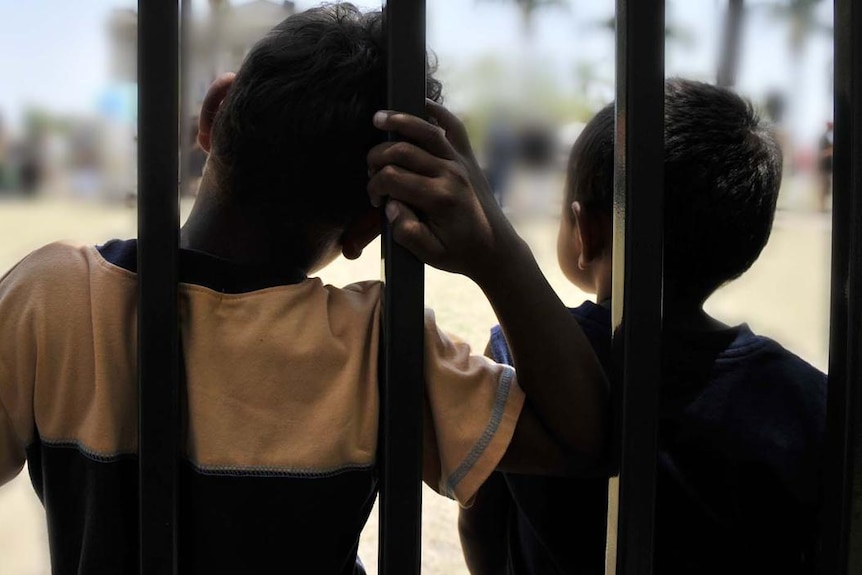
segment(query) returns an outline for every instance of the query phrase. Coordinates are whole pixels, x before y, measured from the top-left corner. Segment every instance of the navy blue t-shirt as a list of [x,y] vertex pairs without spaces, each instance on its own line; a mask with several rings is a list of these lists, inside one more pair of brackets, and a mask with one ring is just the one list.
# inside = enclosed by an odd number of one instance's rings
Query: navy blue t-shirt
[[[719,574],[812,573],[819,501],[820,456],[825,426],[826,376],[769,338],[754,335],[746,324],[719,332],[666,334],[663,343],[663,373],[657,470],[655,572],[659,575],[674,573]],[[558,478],[502,473],[512,500],[507,528],[507,572],[514,575],[592,574],[604,571],[607,500],[606,478]],[[608,373],[611,366],[610,311],[588,301],[572,311]],[[513,362],[500,327],[492,329],[491,349],[498,362]]]

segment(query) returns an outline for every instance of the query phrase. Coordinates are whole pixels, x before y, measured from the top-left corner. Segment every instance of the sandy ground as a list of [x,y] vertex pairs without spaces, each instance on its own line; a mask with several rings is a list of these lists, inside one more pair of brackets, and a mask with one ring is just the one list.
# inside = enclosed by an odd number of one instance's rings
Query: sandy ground
[[[830,223],[826,215],[780,211],[773,236],[762,257],[743,278],[719,291],[708,303],[709,310],[728,323],[747,322],[756,331],[780,340],[790,349],[824,370],[827,360],[829,244]],[[67,238],[98,244],[109,238],[124,238],[134,236],[135,211],[119,205],[111,206],[73,202],[56,198],[28,202],[0,199],[0,274],[33,249],[56,239]],[[44,575],[49,573],[43,509],[32,491],[25,471],[15,480],[0,489],[0,575]],[[479,290],[470,280],[428,269],[426,284],[426,302],[436,311],[439,324],[481,350],[487,339],[488,328],[496,323],[492,311]],[[466,575],[456,529],[457,505],[425,489],[423,522],[423,572],[432,575]],[[516,223],[519,230],[533,247],[542,269],[565,303],[577,306],[586,296],[567,283],[557,268],[554,248],[557,220],[550,216]],[[380,275],[379,248],[376,243],[356,262],[339,260],[319,274],[326,282],[340,285],[361,279],[376,278]],[[361,556],[372,573],[376,572],[377,518],[374,512],[361,540]]]

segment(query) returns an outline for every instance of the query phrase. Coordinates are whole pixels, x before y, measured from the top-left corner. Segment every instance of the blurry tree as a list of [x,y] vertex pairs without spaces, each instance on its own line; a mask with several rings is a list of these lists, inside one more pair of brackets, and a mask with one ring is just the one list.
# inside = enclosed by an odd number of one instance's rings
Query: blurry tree
[[24,110],[23,118],[24,133],[28,136],[40,136],[49,133],[53,133],[66,134],[70,132],[73,122],[69,117],[60,116],[40,107],[29,107]]
[[[696,40],[694,34],[688,29],[668,22],[665,27],[665,37],[666,41],[675,42],[684,47],[689,47],[695,44]],[[608,18],[595,22],[592,27],[614,34],[616,33],[616,15],[614,14]]]
[[788,25],[788,46],[795,65],[799,64],[810,37],[817,33],[833,34],[833,30],[831,26],[820,21],[815,11],[822,0],[776,0],[768,2],[759,2],[751,6],[766,11],[769,16]]
[[612,75],[610,79],[603,75],[595,61],[587,60],[580,60],[575,63],[573,68],[575,91],[590,108],[601,106],[601,101],[605,99],[605,92],[613,93],[613,83]]
[[[540,81],[541,69],[544,64],[543,60],[536,51],[538,47],[535,36],[535,20],[537,13],[544,9],[555,8],[561,9],[567,8],[569,4],[568,0],[484,0],[493,1],[499,4],[505,3],[517,8],[520,17],[521,29],[521,45],[514,67],[517,71],[518,81],[514,83],[510,90],[515,99],[520,102],[518,107],[525,109],[530,108],[530,102],[534,102],[541,94]],[[533,108],[535,113],[538,109]]]
[[[532,74],[533,89],[529,105],[525,107],[518,97],[515,84],[520,82],[517,70],[510,67],[506,60],[495,54],[485,54],[477,59],[449,69],[445,81],[450,90],[458,95],[457,101],[452,103],[458,110],[476,147],[482,148],[486,127],[493,116],[504,117],[515,123],[524,122],[533,110],[539,109],[548,119],[559,122],[567,122],[589,118],[595,111],[596,103],[588,98],[587,91],[598,92],[598,88],[607,87],[607,80],[596,73],[595,64],[588,62],[579,62],[575,70],[575,89],[565,86],[561,81],[560,75],[552,69],[538,67]],[[579,86],[592,86],[583,90]],[[579,74],[579,68],[585,76]]]
[[816,34],[833,34],[832,26],[821,21],[817,14],[817,9],[823,0],[770,0],[763,2],[751,3],[751,9],[765,12],[769,17],[786,25],[788,30],[788,48],[791,61],[791,82],[788,95],[790,125],[801,116],[799,108],[801,104],[800,98],[803,92],[802,59],[809,40]]
[[548,7],[561,7],[569,5],[567,0],[492,0],[501,3],[515,4],[519,10],[523,35],[524,39],[528,41],[532,40],[534,32],[534,18],[538,10]]
[[730,87],[735,85],[738,72],[744,13],[744,0],[728,0],[727,12],[725,18],[722,42],[720,49],[717,83],[719,86]]

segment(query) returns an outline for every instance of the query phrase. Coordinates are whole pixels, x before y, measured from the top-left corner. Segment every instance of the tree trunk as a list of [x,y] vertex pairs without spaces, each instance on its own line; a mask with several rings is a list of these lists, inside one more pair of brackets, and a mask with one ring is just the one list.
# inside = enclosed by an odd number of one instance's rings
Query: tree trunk
[[734,87],[737,77],[744,11],[744,0],[728,0],[727,14],[725,20],[723,37],[717,80],[717,85],[725,87]]

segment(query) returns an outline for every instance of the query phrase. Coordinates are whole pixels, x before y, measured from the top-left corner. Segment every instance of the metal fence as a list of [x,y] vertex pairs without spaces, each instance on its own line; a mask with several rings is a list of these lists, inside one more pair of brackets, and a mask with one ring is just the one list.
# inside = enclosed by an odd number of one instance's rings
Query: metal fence
[[[617,0],[617,119],[614,248],[613,324],[617,365],[616,437],[618,476],[611,479],[611,493],[617,495],[618,507],[610,506],[607,574],[644,575],[652,572],[657,417],[662,298],[662,244],[664,25],[664,0]],[[179,140],[181,16],[187,20],[189,0],[153,0],[139,0],[139,281],[139,358],[140,566],[142,575],[177,574],[177,483],[180,421],[179,400],[180,363],[177,300]],[[862,33],[862,4],[848,0],[835,0],[835,112],[832,294],[828,410],[828,443],[820,572],[824,575],[862,574],[862,390],[859,385],[860,327],[862,323],[860,273],[862,237]],[[423,266],[384,234],[385,281],[381,463],[381,573],[407,575],[420,572]],[[425,53],[425,0],[388,0],[389,107],[419,115],[424,111]]]

